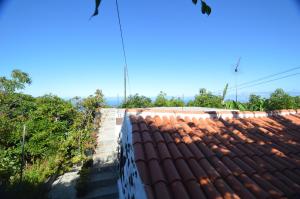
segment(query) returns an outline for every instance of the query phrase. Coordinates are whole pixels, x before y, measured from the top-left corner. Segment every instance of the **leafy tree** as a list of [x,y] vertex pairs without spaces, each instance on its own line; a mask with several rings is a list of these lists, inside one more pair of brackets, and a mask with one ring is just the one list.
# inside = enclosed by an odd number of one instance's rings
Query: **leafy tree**
[[12,93],[16,91],[17,90],[24,89],[26,84],[31,84],[31,79],[28,74],[19,70],[13,70],[11,74],[11,79],[7,79],[6,77],[0,77],[0,92],[8,93]]
[[154,106],[157,107],[165,107],[169,106],[167,96],[167,94],[161,91],[160,92],[156,98],[155,103],[154,101]]
[[[47,95],[35,98],[29,95],[15,92],[24,88],[26,84],[30,84],[31,80],[28,74],[17,70],[12,72],[11,79],[0,77],[0,192],[4,189],[10,193],[19,195],[13,197],[9,196],[8,198],[24,198],[24,193],[26,193],[26,198],[37,198],[40,193],[36,191],[38,184],[42,184],[49,176],[57,172],[61,173],[71,168],[72,164],[76,163],[86,158],[83,152],[90,150],[95,146],[95,138],[92,133],[93,127],[93,113],[95,113],[95,109],[105,105],[104,97],[101,91],[97,90],[94,96],[79,100],[75,105],[71,101],[67,101],[53,95]],[[27,128],[25,140],[25,159],[26,165],[24,169],[24,177],[22,187],[27,187],[27,189],[15,191],[19,181],[21,147],[20,143],[22,128],[25,123]]]
[[295,96],[297,97],[294,97],[295,104],[295,108],[299,109],[300,107],[300,96]]
[[203,107],[207,107],[222,108],[223,107],[222,102],[222,97],[220,96],[214,95],[210,92],[203,88],[199,90],[199,94],[195,96],[195,98],[194,100],[189,102],[188,105],[189,106]]
[[177,98],[173,97],[169,100],[168,105],[170,107],[181,107],[185,106],[185,105],[184,101],[180,98],[179,97]]
[[263,97],[257,95],[251,94],[249,98],[249,102],[247,103],[248,109],[248,110],[255,111],[264,111],[266,108],[266,100],[262,98]]
[[287,109],[291,109],[296,107],[296,104],[294,98],[288,94],[282,89],[276,89],[271,95],[269,99],[267,101],[267,105],[266,105],[268,110],[274,110]]
[[95,93],[95,95],[91,95],[84,99],[83,99],[81,103],[83,108],[86,110],[87,114],[89,114],[93,116],[94,118],[96,109],[100,108],[105,106],[105,103],[104,96],[101,90],[97,89]]
[[127,100],[127,102],[122,104],[121,107],[124,108],[141,108],[152,107],[152,102],[150,98],[143,96],[141,96],[137,94],[133,95],[130,95]]

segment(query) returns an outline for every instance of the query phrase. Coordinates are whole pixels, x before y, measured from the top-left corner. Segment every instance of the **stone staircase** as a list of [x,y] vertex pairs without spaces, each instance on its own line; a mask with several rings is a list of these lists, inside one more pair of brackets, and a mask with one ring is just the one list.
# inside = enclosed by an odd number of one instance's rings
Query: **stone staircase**
[[118,141],[118,132],[116,126],[117,109],[111,108],[109,109],[101,109],[101,122],[98,136],[96,152],[93,156],[93,168],[91,169],[90,180],[88,184],[88,194],[80,199],[115,199],[119,198],[117,181],[118,179],[117,154]]

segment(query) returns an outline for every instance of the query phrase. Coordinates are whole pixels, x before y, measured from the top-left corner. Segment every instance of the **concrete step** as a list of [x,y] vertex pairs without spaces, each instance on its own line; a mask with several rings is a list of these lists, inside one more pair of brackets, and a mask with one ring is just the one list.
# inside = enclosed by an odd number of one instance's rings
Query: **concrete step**
[[97,147],[112,147],[118,145],[118,140],[110,139],[108,140],[100,140],[97,145]]
[[112,154],[117,153],[117,146],[113,147],[103,148],[98,148],[95,150],[96,154],[103,155],[114,155]]
[[110,172],[115,174],[118,175],[118,167],[116,163],[101,163],[97,164],[96,161],[91,169],[91,174],[97,175],[105,172]]
[[92,175],[91,176],[90,180],[88,184],[89,189],[91,190],[96,189],[100,187],[111,185],[113,185],[117,184],[118,176],[117,172],[115,171],[109,171],[103,172],[96,173]]
[[118,198],[118,191],[117,182],[116,184],[107,186],[98,187],[98,188],[91,191],[85,196],[82,198],[80,199],[111,199]]

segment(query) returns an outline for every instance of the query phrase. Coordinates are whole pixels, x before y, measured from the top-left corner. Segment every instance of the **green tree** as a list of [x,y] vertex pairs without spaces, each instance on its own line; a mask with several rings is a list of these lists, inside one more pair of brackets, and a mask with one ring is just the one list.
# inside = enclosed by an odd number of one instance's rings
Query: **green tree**
[[202,87],[199,91],[199,94],[195,96],[195,99],[189,102],[188,105],[188,106],[205,107],[221,108],[223,107],[222,102],[222,97],[220,96],[214,95],[210,92],[203,88]]
[[287,93],[282,89],[278,88],[280,89],[277,89],[272,93],[270,97],[267,101],[267,109],[270,110],[290,109],[296,108],[296,104],[294,98]]
[[134,95],[130,95],[127,100],[127,102],[122,104],[121,107],[124,108],[140,108],[153,107],[152,102],[150,98],[143,96],[138,95],[140,94],[136,94]]
[[18,90],[24,89],[26,84],[30,84],[32,83],[31,79],[28,74],[19,70],[13,70],[11,74],[11,79],[7,79],[6,77],[0,77],[0,92],[8,93],[12,93]]
[[[94,96],[79,100],[76,104],[53,95],[47,95],[39,97],[34,97],[20,93],[15,92],[24,88],[26,84],[30,84],[31,80],[28,74],[17,70],[13,70],[10,80],[4,77],[0,77],[0,161],[0,191],[4,189],[15,196],[7,198],[38,198],[40,193],[36,192],[38,185],[43,184],[48,177],[57,172],[61,173],[70,169],[72,165],[86,158],[84,152],[95,147],[95,136],[91,133],[93,129],[93,114],[96,108],[105,106],[104,97],[101,91],[97,90]],[[20,141],[22,132],[22,128],[25,123],[27,128],[25,140],[25,161],[24,176],[22,185],[23,191],[19,189],[16,192],[16,187],[19,183],[21,147]]]
[[180,98],[179,97],[177,98],[173,97],[169,100],[168,105],[170,107],[181,107],[185,106],[185,105],[184,101]]
[[295,96],[294,98],[295,104],[295,108],[299,109],[300,107],[300,96]]
[[154,102],[154,106],[157,107],[165,107],[169,106],[167,96],[167,94],[161,91],[160,92],[156,98],[156,100]]
[[266,100],[262,98],[263,97],[257,95],[251,94],[249,98],[249,103],[248,101],[247,106],[248,110],[255,111],[264,111],[266,107]]

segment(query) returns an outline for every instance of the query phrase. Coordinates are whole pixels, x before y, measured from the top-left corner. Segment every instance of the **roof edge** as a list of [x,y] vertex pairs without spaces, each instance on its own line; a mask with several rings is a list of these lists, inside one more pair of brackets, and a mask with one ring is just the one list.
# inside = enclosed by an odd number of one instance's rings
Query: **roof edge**
[[130,115],[137,115],[145,117],[148,116],[185,116],[183,117],[188,116],[197,118],[208,119],[216,119],[221,118],[225,119],[236,118],[257,118],[275,116],[281,116],[293,114],[298,114],[300,113],[300,109],[288,109],[269,111],[238,111],[234,110],[222,111],[200,111],[180,110],[160,109],[142,108],[138,108],[136,109],[126,109],[126,112]]

